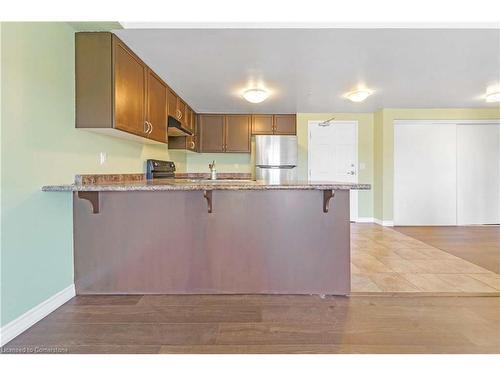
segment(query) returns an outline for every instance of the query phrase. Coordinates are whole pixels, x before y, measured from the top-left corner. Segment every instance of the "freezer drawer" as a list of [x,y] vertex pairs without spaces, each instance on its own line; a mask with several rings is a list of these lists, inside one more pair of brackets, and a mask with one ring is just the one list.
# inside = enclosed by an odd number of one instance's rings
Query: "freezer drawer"
[[297,167],[287,168],[266,168],[256,167],[256,180],[264,180],[270,183],[274,184],[278,184],[289,181],[293,181],[297,179]]

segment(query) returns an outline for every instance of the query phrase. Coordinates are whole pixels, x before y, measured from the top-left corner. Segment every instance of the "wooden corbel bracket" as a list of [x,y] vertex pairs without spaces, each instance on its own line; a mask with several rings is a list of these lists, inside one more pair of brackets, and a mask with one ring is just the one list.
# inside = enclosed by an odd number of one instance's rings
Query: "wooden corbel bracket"
[[97,215],[100,211],[99,196],[99,192],[95,191],[78,191],[77,194],[79,199],[83,199],[87,200],[91,203],[92,209],[92,213]]
[[329,209],[329,204],[330,200],[334,197],[334,193],[335,194],[333,190],[323,190],[323,211],[324,213],[328,213]]
[[208,190],[204,191],[204,197],[207,201],[208,211],[208,213],[212,213],[213,206],[212,195],[212,190]]

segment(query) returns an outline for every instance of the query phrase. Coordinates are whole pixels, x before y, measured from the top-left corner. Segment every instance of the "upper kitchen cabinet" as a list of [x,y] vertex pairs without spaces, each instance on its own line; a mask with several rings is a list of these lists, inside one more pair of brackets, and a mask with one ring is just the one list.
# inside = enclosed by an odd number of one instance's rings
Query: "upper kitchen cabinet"
[[76,32],[75,47],[76,107],[76,127],[108,133],[112,135],[148,142],[155,142],[167,143],[166,131],[167,127],[167,85],[120,40],[110,32]]
[[200,139],[199,140],[199,144],[200,152],[224,152],[224,127],[225,122],[224,119],[224,115],[203,114],[199,116],[198,131]]
[[296,115],[284,114],[286,115],[274,115],[274,134],[283,135],[296,135]]
[[222,152],[241,153],[251,153],[251,147],[250,137],[251,133],[251,115],[225,115],[203,114],[199,116],[198,128],[199,142],[199,152],[211,152],[218,153]]
[[188,106],[172,89],[168,88],[168,115],[178,120],[184,127],[188,127],[190,125],[187,116]]
[[255,135],[296,135],[296,116],[293,114],[279,114],[275,115],[269,114],[258,114],[256,115],[252,115],[252,134]]
[[154,72],[148,69],[147,78],[147,116],[150,128],[149,138],[162,142],[165,142],[167,138],[167,110],[166,106],[167,98],[167,86]]
[[252,134],[257,135],[264,135],[273,134],[274,125],[273,120],[273,115],[252,115]]
[[[147,67],[119,41],[115,40],[113,44],[114,66],[114,99],[115,128],[139,135],[146,135],[149,131],[146,121],[146,81]],[[79,103],[78,100],[78,88],[77,91],[77,107]],[[77,76],[77,82],[81,78]],[[92,79],[87,80],[92,82]]]
[[168,108],[168,116],[170,116],[180,120],[181,116],[179,111],[178,110],[178,99],[177,95],[172,89],[168,88],[168,94],[167,92],[168,100],[167,98]]
[[225,118],[224,136],[225,134],[224,151],[226,152],[249,153],[251,152],[251,115],[226,115]]

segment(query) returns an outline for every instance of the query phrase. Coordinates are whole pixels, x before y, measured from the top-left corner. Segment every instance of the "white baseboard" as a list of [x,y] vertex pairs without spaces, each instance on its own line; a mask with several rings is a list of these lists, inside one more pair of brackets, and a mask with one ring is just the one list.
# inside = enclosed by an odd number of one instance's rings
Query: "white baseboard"
[[393,221],[384,221],[376,218],[370,217],[358,217],[355,222],[360,223],[375,223],[379,225],[389,227],[393,227],[394,225]]
[[374,218],[374,222],[379,225],[389,227],[393,227],[394,225],[393,221],[385,220],[379,220],[381,219]]
[[39,304],[11,322],[0,328],[0,346],[4,345],[36,323],[55,310],[72,298],[76,295],[75,290],[75,285],[72,284]]
[[354,221],[357,223],[374,223],[374,218],[372,217],[359,217]]

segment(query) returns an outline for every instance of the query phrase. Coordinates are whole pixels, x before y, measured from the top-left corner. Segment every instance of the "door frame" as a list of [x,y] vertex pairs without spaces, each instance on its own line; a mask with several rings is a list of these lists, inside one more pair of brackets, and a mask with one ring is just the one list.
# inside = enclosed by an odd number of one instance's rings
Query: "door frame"
[[[359,122],[358,120],[333,120],[329,122],[333,125],[336,123],[348,123],[354,125],[355,131],[355,162],[354,160],[355,168],[355,183],[359,182],[359,136],[358,132]],[[310,130],[311,126],[316,125],[327,120],[308,120],[307,133],[308,144],[307,151],[308,149],[307,172],[307,177],[309,181],[311,174],[311,170],[309,161],[311,160],[311,134]],[[350,190],[350,198],[353,203],[352,205],[353,209],[351,215],[351,221],[357,222],[359,217],[359,196],[357,190]]]
[[[398,120],[393,120],[393,133],[394,133],[396,125],[407,125],[411,124],[432,125],[441,125],[446,124],[457,125],[500,125],[500,119],[482,119],[478,120],[464,119],[455,120],[449,119],[434,120],[424,119],[402,119]],[[396,221],[394,217],[394,209],[396,202],[395,195],[396,189],[396,172],[397,174],[396,165],[396,156],[395,149],[396,145],[394,140],[393,145],[393,166],[392,187],[393,215],[394,225],[397,225]],[[458,226],[458,222],[457,220],[454,226]]]

